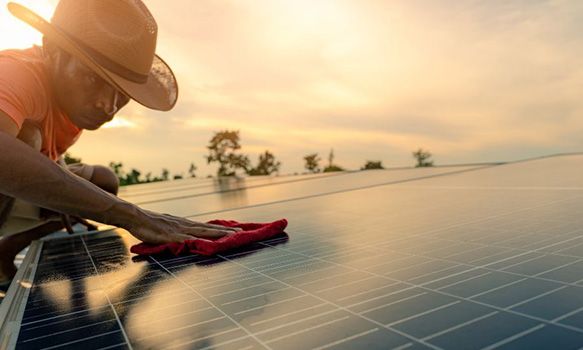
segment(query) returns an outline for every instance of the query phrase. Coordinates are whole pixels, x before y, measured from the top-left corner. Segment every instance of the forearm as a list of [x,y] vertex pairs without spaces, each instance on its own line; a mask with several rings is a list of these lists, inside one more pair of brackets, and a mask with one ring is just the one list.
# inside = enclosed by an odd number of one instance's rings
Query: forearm
[[121,227],[128,228],[134,225],[136,217],[141,213],[140,209],[106,192],[89,182],[63,169],[39,153],[10,135],[0,132],[0,163],[2,167],[0,174],[0,193],[24,200],[45,208],[68,214],[74,215]]

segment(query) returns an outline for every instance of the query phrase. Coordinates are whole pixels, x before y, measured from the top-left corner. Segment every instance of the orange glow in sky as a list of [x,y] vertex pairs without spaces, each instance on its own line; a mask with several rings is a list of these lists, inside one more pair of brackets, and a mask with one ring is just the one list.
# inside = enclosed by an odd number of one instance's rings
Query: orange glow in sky
[[[317,152],[324,158],[333,147],[338,165],[355,170],[367,160],[382,160],[385,166],[413,165],[411,151],[423,146],[434,154],[436,164],[511,160],[548,154],[583,150],[583,98],[583,71],[582,2],[575,0],[553,1],[504,1],[338,0],[265,0],[245,1],[223,0],[173,0],[168,2],[144,0],[159,24],[158,53],[170,64],[177,75],[182,92],[176,108],[168,113],[153,112],[133,103],[120,112],[119,118],[97,132],[86,132],[71,152],[90,164],[123,161],[126,166],[157,174],[163,167],[184,174],[192,161],[197,164],[199,176],[214,172],[205,162],[206,146],[214,131],[233,128],[241,131],[243,150],[253,161],[262,150],[269,149],[283,162],[282,173],[302,172],[304,155]],[[0,0],[0,49],[25,47],[40,42],[40,35],[8,14],[5,0]],[[57,0],[24,0],[20,1],[49,19]]]
[[[38,31],[14,17],[6,10],[6,6],[9,1],[5,0],[0,0],[0,32],[2,36],[0,40],[0,50],[15,48],[27,48],[34,44],[41,45],[42,36]],[[54,10],[57,1],[41,0],[23,0],[17,2],[28,7],[45,18],[50,18]]]

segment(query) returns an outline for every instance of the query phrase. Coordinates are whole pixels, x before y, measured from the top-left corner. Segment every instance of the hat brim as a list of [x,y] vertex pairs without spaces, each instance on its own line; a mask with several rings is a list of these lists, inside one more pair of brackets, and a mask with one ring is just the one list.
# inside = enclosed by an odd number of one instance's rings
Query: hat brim
[[176,103],[178,95],[178,87],[176,79],[170,67],[157,55],[154,57],[153,64],[146,82],[142,84],[131,81],[101,66],[94,58],[71,39],[68,35],[57,28],[43,18],[24,6],[12,2],[7,5],[9,10],[14,16],[30,25],[42,33],[45,37],[65,51],[77,58],[93,71],[112,85],[137,102],[151,109],[163,111],[167,111],[172,109]]

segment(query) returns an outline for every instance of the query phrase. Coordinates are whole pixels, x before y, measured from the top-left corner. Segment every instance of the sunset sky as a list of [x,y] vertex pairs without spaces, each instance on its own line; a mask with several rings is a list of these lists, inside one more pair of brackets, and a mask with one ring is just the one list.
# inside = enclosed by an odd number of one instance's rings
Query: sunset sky
[[[317,152],[325,159],[333,147],[338,165],[357,170],[367,160],[381,160],[386,167],[413,165],[411,152],[421,146],[432,151],[436,164],[513,160],[556,153],[583,151],[583,2],[578,0],[423,0],[251,0],[145,0],[159,25],[158,54],[170,64],[178,78],[181,94],[176,108],[169,113],[152,112],[132,102],[107,129],[85,133],[71,153],[89,163],[123,162],[127,170],[133,167],[158,174],[163,166],[173,173],[185,173],[193,161],[202,177],[216,170],[206,165],[207,144],[214,131],[233,128],[241,132],[243,148],[255,164],[258,154],[269,148],[283,163],[281,174],[303,171],[303,155]],[[0,49],[23,48],[40,42],[40,35],[8,14],[5,0],[0,0]],[[22,2],[49,19],[57,0],[22,0]]]

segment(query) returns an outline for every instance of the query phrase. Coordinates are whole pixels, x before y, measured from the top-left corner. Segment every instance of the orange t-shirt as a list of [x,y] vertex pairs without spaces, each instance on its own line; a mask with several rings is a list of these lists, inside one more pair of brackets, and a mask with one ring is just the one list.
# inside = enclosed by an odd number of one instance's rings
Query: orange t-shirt
[[0,109],[12,119],[20,129],[25,121],[32,122],[40,128],[43,140],[41,152],[52,160],[57,160],[70,147],[76,142],[81,133],[80,129],[73,124],[65,113],[58,105],[54,96],[42,56],[42,48],[35,46],[24,50],[12,50],[0,51]]

